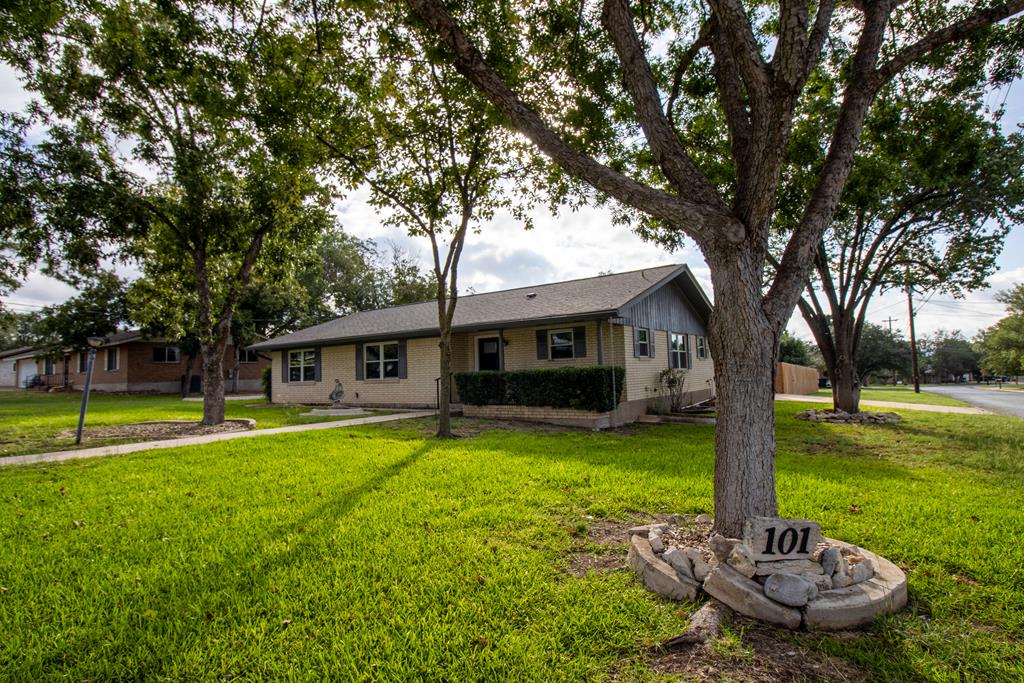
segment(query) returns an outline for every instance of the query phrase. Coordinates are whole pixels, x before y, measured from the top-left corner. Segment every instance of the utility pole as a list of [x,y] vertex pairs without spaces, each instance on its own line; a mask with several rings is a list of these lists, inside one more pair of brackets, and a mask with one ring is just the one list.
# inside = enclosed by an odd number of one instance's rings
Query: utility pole
[[915,393],[920,393],[920,384],[916,343],[913,302],[912,293],[912,286],[908,284],[907,287],[910,339],[911,351],[912,373]]

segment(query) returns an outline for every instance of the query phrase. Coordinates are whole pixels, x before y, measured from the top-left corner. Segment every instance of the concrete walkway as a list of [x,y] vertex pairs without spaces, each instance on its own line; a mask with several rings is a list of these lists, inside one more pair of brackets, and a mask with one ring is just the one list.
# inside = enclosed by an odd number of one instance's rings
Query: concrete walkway
[[[860,405],[865,407],[916,410],[930,412],[966,414],[990,414],[989,411],[974,407],[964,406],[947,406],[881,401],[861,400]],[[830,398],[817,396],[785,394],[775,394],[775,400],[832,404],[834,400]]]
[[126,454],[146,450],[162,449],[205,444],[234,439],[348,427],[399,420],[426,417],[435,415],[435,411],[411,411],[398,413],[345,420],[297,425],[259,430],[220,433],[164,440],[132,443],[65,451],[15,456],[0,458],[0,466],[58,462],[76,459]]

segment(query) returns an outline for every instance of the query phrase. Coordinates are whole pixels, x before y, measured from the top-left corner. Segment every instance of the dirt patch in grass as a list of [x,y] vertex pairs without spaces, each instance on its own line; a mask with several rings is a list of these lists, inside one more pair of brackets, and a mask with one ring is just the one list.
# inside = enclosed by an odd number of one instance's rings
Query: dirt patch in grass
[[624,568],[628,546],[628,529],[642,522],[603,519],[577,524],[570,532],[574,539],[573,547],[570,552],[567,571],[580,579],[591,572],[606,573]]
[[[246,419],[229,419],[218,425],[203,425],[197,421],[158,421],[106,426],[86,427],[83,432],[83,444],[90,441],[116,439],[158,440],[247,430],[254,427],[253,421]],[[75,430],[65,430],[58,435],[64,438],[74,438]]]
[[[632,661],[633,668],[639,665],[658,675],[678,676],[687,681],[741,681],[747,683],[774,683],[780,681],[807,683],[823,681],[836,682],[857,682],[870,680],[869,674],[841,659],[817,652],[802,643],[809,636],[793,633],[734,615],[729,625],[718,639],[701,645],[687,646],[672,652],[655,649]],[[613,680],[623,680],[618,673],[613,673]]]

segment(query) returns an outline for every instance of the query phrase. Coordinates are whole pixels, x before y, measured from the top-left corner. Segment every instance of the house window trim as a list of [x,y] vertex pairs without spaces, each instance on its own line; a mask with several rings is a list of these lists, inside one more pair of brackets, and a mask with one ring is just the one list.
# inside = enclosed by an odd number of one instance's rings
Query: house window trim
[[[652,332],[651,328],[637,327],[635,335],[635,347],[636,357],[641,358],[653,358],[651,345],[652,341]],[[645,347],[645,352],[641,353],[639,350],[640,343],[639,338],[641,332],[646,333],[646,339],[643,343]]]
[[[388,340],[384,341],[363,343],[362,348],[363,381],[380,383],[389,382],[396,382],[401,380],[401,343],[397,340]],[[395,377],[384,376],[384,363],[393,361],[395,365]],[[385,359],[384,354],[384,346],[396,345],[395,359]],[[379,360],[369,360],[368,347],[379,347]],[[378,366],[378,373],[374,376],[370,376],[369,369],[371,363]]]
[[[547,330],[547,337],[548,359],[551,361],[570,361],[576,359],[575,350],[575,334],[572,328],[565,328],[563,329],[555,329]],[[552,338],[557,334],[567,334],[569,338],[569,343],[568,345],[571,355],[567,357],[560,357],[556,358],[553,353],[554,349]]]
[[[673,332],[669,332],[669,367],[673,369],[690,369],[692,365],[690,357],[689,338],[689,333]],[[673,337],[681,337],[683,349],[679,350],[673,348]],[[677,364],[672,364],[674,359]]]
[[[152,363],[159,364],[180,364],[181,360],[181,354],[180,347],[168,345],[161,346],[154,346],[152,350],[163,349],[165,353],[165,360],[151,360]],[[170,349],[174,349],[176,357],[174,361],[166,360],[166,351]]]
[[[108,347],[105,351],[105,356],[104,369],[108,372],[115,372],[119,370],[120,364],[120,356],[118,347]],[[111,352],[113,353],[114,365],[110,367]]]
[[705,336],[696,336],[696,358],[699,360],[707,359],[708,357],[707,341]]
[[[313,346],[299,349],[290,349],[287,353],[288,384],[314,384],[316,381],[316,350]],[[299,374],[300,379],[296,380],[291,379],[291,372],[292,368],[291,359],[293,354],[303,354],[308,352],[313,354],[311,364],[308,366],[311,370],[311,379],[304,379],[306,365],[302,360],[304,356],[300,355]]]

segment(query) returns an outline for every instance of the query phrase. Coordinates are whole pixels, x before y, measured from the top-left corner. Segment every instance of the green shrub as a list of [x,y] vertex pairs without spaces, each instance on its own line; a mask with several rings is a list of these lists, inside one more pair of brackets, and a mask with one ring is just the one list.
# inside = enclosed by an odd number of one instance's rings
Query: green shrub
[[261,372],[261,382],[263,393],[268,402],[272,401],[272,366],[265,366]]
[[480,372],[456,373],[455,378],[461,402],[473,405],[486,405],[503,404],[565,408],[602,412],[612,410],[618,405],[622,394],[625,371],[623,367],[591,366],[504,372],[484,371]]

